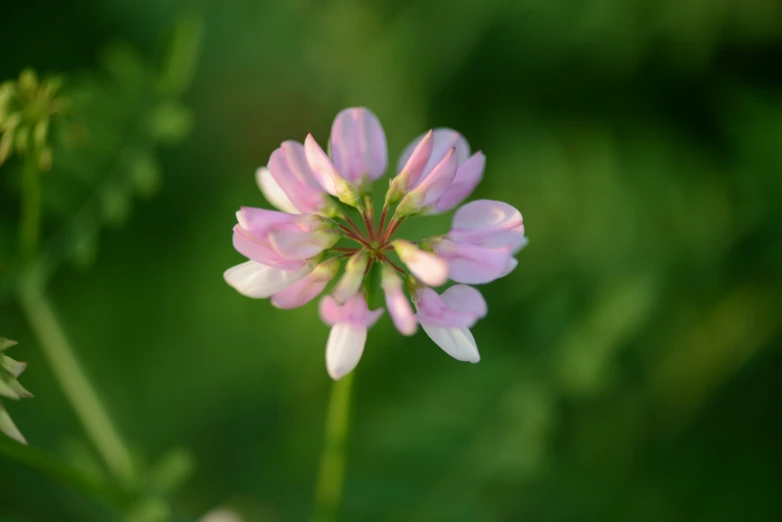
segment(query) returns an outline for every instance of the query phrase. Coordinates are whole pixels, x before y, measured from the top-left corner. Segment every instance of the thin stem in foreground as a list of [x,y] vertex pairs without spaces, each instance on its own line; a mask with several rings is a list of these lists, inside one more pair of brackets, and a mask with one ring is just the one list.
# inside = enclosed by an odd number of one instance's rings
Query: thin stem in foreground
[[19,233],[19,250],[22,260],[26,263],[32,260],[38,248],[40,233],[41,207],[40,173],[36,160],[36,155],[32,152],[25,158],[21,182],[22,186],[22,203]]
[[325,445],[322,455],[316,484],[314,513],[310,521],[315,522],[332,522],[336,521],[343,494],[345,471],[346,452],[353,374],[351,372],[340,380],[333,383],[329,402],[326,422]]
[[134,477],[134,466],[130,451],[121,438],[78,362],[61,326],[48,301],[36,283],[28,279],[20,285],[19,298],[21,308],[29,322],[34,333],[53,372],[81,423],[111,473],[125,484],[133,483]]

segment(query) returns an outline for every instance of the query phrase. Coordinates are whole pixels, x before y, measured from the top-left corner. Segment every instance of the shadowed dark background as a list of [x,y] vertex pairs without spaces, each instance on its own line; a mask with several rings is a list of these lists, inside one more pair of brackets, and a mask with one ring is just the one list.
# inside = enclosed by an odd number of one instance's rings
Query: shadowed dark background
[[[477,366],[453,361],[420,332],[409,340],[395,332],[387,315],[372,329],[356,378],[346,486],[341,520],[394,522],[605,521],[778,521],[782,468],[780,394],[782,303],[782,4],[766,0],[413,1],[238,1],[202,4],[203,37],[197,71],[184,99],[193,116],[189,139],[156,155],[162,177],[153,197],[141,198],[91,245],[87,263],[67,264],[53,276],[48,292],[68,336],[111,415],[139,455],[153,461],[172,447],[184,447],[196,458],[195,472],[173,497],[189,521],[216,505],[232,505],[250,522],[305,520],[310,510],[330,382],[323,366],[327,327],[318,320],[315,303],[290,312],[241,296],[223,282],[222,271],[243,259],[231,247],[230,233],[239,205],[265,206],[253,173],[285,139],[302,140],[309,129],[324,144],[334,115],[345,106],[369,106],[385,125],[391,166],[408,141],[431,127],[451,126],[487,155],[486,176],[473,197],[505,200],[522,211],[530,244],[519,256],[519,267],[507,278],[482,288],[491,313],[473,329],[483,359]],[[0,80],[14,78],[26,66],[70,78],[125,62],[105,51],[116,40],[126,42],[155,64],[174,20],[191,6],[183,1],[74,0],[67,2],[13,2],[0,9]],[[37,398],[4,404],[31,444],[77,461],[92,451],[16,303],[7,297],[0,304],[0,335],[20,341],[11,355],[31,363],[21,381]],[[84,521],[95,509],[83,496],[0,454],[0,521]],[[18,205],[18,163],[0,166],[0,248],[14,248]],[[53,231],[99,182],[89,180],[77,195],[45,216],[45,231]],[[407,224],[435,234],[447,231],[449,216]],[[57,161],[43,183],[53,202],[70,184],[57,185]],[[109,97],[104,102],[121,113],[125,98]],[[94,131],[80,155],[101,140]]]

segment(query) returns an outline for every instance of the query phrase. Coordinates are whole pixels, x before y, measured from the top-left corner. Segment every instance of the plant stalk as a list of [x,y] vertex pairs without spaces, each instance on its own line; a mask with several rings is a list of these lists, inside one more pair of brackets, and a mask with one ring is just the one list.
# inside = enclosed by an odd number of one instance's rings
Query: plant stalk
[[315,493],[315,506],[311,522],[332,522],[336,521],[343,495],[346,462],[347,437],[349,429],[351,395],[352,389],[353,371],[341,379],[332,384],[325,429],[325,444],[321,459]]
[[82,425],[110,472],[124,484],[132,484],[135,476],[131,452],[123,441],[83,370],[80,366],[72,348],[50,304],[36,283],[28,279],[20,285],[19,302],[44,353],[53,372]]

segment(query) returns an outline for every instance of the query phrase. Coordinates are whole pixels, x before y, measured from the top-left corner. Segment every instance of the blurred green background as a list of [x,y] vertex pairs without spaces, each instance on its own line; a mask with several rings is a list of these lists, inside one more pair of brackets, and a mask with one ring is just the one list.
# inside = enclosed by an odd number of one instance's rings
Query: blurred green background
[[[0,80],[15,78],[24,67],[63,75],[89,139],[54,153],[54,168],[44,176],[45,238],[56,237],[64,264],[51,278],[47,294],[82,363],[121,432],[144,461],[155,462],[172,448],[186,448],[195,459],[195,472],[172,496],[180,520],[193,520],[216,505],[233,506],[248,522],[304,521],[310,513],[329,388],[323,353],[328,330],[317,317],[316,302],[292,312],[241,296],[223,282],[222,271],[243,259],[231,247],[230,231],[239,205],[265,206],[253,174],[283,139],[302,140],[308,129],[324,143],[333,117],[344,106],[367,105],[380,117],[388,137],[391,164],[411,138],[434,126],[454,127],[487,156],[486,176],[473,197],[505,200],[521,210],[531,242],[510,277],[482,288],[491,313],[473,329],[483,359],[477,366],[453,361],[420,332],[411,340],[396,334],[387,315],[373,328],[356,376],[345,495],[340,520],[396,522],[603,521],[772,521],[782,519],[782,427],[780,415],[782,352],[782,3],[766,0],[699,0],[341,1],[211,2],[199,5],[203,31],[197,69],[188,89],[150,90],[144,67],[165,62],[164,47],[176,20],[193,6],[181,1],[71,0],[4,4],[0,18]],[[0,166],[1,287],[0,334],[20,342],[10,355],[31,363],[21,381],[37,398],[3,403],[32,445],[89,468],[91,449],[12,294],[12,257],[16,242],[20,161]],[[95,501],[0,453],[0,520],[42,522],[109,520]],[[105,221],[106,229],[63,238],[55,232],[96,195],[100,203],[86,221]],[[165,115],[159,134],[139,126],[140,108]],[[115,170],[138,185],[140,199],[112,182]],[[445,233],[448,217],[405,225]],[[177,146],[158,149],[168,136]]]

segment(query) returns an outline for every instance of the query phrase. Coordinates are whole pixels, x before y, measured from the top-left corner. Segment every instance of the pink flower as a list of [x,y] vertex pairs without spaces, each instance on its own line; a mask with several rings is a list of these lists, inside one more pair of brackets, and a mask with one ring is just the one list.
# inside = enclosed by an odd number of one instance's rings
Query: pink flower
[[463,285],[454,285],[440,295],[430,288],[422,288],[416,296],[417,317],[427,335],[442,349],[457,360],[477,363],[480,359],[475,340],[469,329],[481,318],[487,314],[487,305],[481,294],[474,288]]
[[[365,296],[373,291],[371,269],[381,270],[381,285],[392,322],[403,335],[414,335],[418,322],[435,343],[456,359],[474,362],[480,360],[476,343],[469,329],[488,311],[483,297],[476,289],[458,283],[439,294],[430,288],[452,281],[480,285],[505,276],[519,264],[514,256],[527,242],[520,212],[503,202],[483,200],[466,204],[455,212],[451,232],[415,243],[394,237],[409,216],[441,213],[453,209],[472,193],[484,173],[485,158],[481,151],[471,155],[467,141],[456,131],[439,128],[421,135],[404,151],[380,212],[375,213],[371,206],[370,185],[384,174],[388,164],[386,137],[378,118],[366,108],[349,108],[338,114],[332,127],[328,155],[309,133],[302,144],[288,140],[272,153],[266,168],[258,169],[256,181],[269,202],[282,212],[244,207],[237,215],[238,224],[234,228],[234,247],[249,260],[225,271],[225,280],[240,293],[253,298],[270,298],[273,305],[283,309],[299,307],[325,292],[344,265],[344,272],[320,303],[321,318],[332,328],[327,341],[326,358],[328,374],[337,380],[354,369],[364,350],[368,329],[379,319],[383,309],[369,311]],[[355,208],[343,211],[331,197]],[[415,312],[405,288],[415,302]]]
[[320,315],[322,320],[332,327],[326,344],[326,364],[328,373],[333,379],[338,380],[355,368],[359,361],[363,352],[367,336],[367,331],[379,318],[382,314],[382,309],[370,311],[363,294],[356,294],[341,306],[332,297],[327,296],[320,301]]

